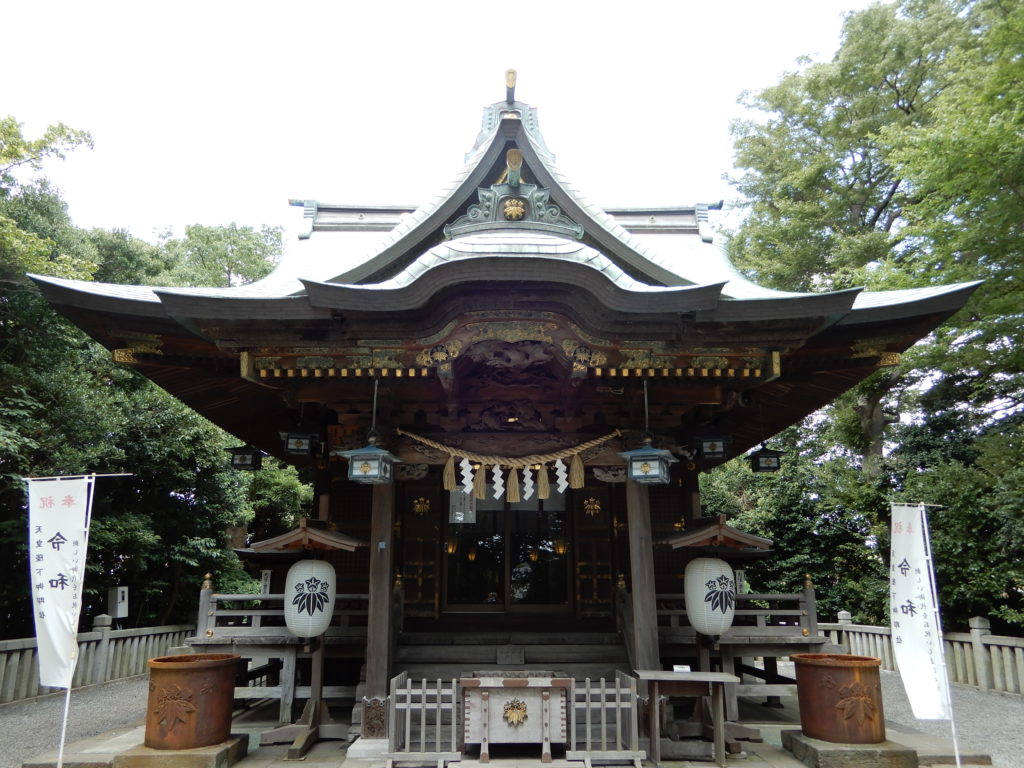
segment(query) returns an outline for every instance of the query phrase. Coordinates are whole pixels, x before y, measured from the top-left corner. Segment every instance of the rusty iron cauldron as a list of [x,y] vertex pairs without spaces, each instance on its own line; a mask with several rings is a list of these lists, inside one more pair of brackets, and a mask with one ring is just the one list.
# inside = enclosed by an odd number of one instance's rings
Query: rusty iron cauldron
[[797,686],[802,732],[808,737],[835,743],[862,744],[876,744],[886,740],[879,670],[880,658],[839,654],[794,654],[791,658],[795,662]]
[[236,654],[186,654],[148,659],[150,676],[144,745],[153,749],[173,750],[189,749],[208,746],[226,741],[230,735],[235,678],[239,667],[240,656]]

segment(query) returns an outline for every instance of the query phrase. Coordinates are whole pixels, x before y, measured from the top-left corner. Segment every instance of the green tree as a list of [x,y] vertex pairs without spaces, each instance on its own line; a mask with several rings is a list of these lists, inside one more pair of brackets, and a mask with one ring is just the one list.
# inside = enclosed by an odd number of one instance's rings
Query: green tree
[[264,227],[257,229],[232,223],[227,226],[189,225],[185,230],[185,237],[177,239],[164,235],[162,246],[176,264],[166,278],[167,284],[180,285],[224,287],[249,283],[268,275],[280,257],[282,246],[282,231],[280,227]]
[[[1022,577],[1017,566],[1024,543],[1024,510],[1019,502],[1020,424],[1024,410],[1021,293],[1024,150],[1024,58],[1024,6],[996,1],[906,0],[849,15],[839,50],[829,63],[806,64],[773,87],[746,98],[765,118],[735,125],[739,177],[735,180],[748,215],[729,244],[736,263],[759,281],[792,290],[834,289],[864,284],[874,288],[896,288],[985,279],[966,309],[905,355],[902,367],[880,371],[816,417],[814,431],[803,432],[801,457],[815,454],[812,505],[802,495],[789,503],[818,517],[839,509],[860,510],[872,531],[864,540],[883,562],[887,554],[887,499],[942,504],[931,515],[941,597],[947,622],[962,624],[970,615],[987,614],[1022,626]],[[754,503],[743,519],[753,521],[776,501],[746,494]],[[818,541],[807,540],[802,557],[813,558]],[[790,560],[787,579],[795,578],[799,560]],[[864,605],[878,605],[867,589]],[[790,520],[786,508],[772,512]],[[860,481],[850,475],[859,466]]]
[[754,592],[792,592],[800,590],[806,573],[816,587],[820,620],[834,620],[839,610],[850,610],[858,620],[869,623],[884,620],[887,589],[885,562],[881,549],[888,543],[879,521],[884,501],[880,487],[865,482],[847,456],[834,450],[828,442],[815,439],[812,429],[791,428],[775,439],[772,446],[787,453],[779,473],[753,473],[744,461],[732,461],[701,477],[701,493],[705,514],[727,514],[736,528],[772,540],[772,556],[745,566],[746,577]]
[[945,60],[951,49],[969,38],[954,2],[914,2],[875,6],[846,17],[840,49],[830,62],[804,63],[802,70],[784,76],[779,84],[744,97],[743,104],[766,114],[766,119],[737,121],[733,127],[737,166],[744,172],[733,180],[748,216],[729,240],[730,253],[736,264],[764,284],[791,290],[835,290],[863,283],[868,275],[866,269],[884,261],[900,239],[900,227],[914,191],[892,165],[888,137],[901,130],[931,122],[931,103],[952,77]]
[[164,250],[145,241],[130,235],[127,230],[111,230],[93,229],[86,234],[97,255],[98,267],[93,276],[96,281],[126,284],[151,284],[158,280],[173,267],[173,257]]
[[[51,229],[61,229],[62,216],[66,221],[66,210],[54,210],[54,201],[60,201],[45,185],[23,186],[18,183],[16,173],[20,170],[39,170],[45,158],[63,158],[68,151],[80,146],[92,146],[92,139],[87,132],[71,129],[61,123],[48,128],[39,139],[29,139],[24,136],[21,124],[10,116],[0,119],[0,281],[23,281],[25,272],[36,272],[69,277],[85,277],[94,266],[89,254],[61,249],[51,235]],[[25,221],[36,217],[49,222],[49,226],[39,226],[37,222]]]
[[[84,625],[105,608],[106,588],[118,584],[130,586],[133,625],[193,620],[200,582],[207,570],[215,574],[219,585],[252,585],[233,552],[225,545],[227,528],[252,524],[258,511],[265,528],[285,526],[312,494],[291,469],[272,468],[255,474],[230,471],[224,447],[237,442],[148,381],[111,361],[109,353],[53,312],[25,276],[26,271],[82,279],[97,278],[114,282],[162,282],[172,270],[187,275],[180,251],[148,245],[122,231],[82,230],[74,226],[59,195],[43,180],[19,182],[14,170],[37,168],[40,159],[59,156],[88,137],[68,129],[50,130],[41,140],[27,141],[14,121],[0,123],[0,637],[29,636],[33,630],[25,566],[27,555],[27,513],[23,477],[86,473],[131,473],[131,477],[100,479],[95,499],[83,612]],[[240,260],[246,279],[269,266]],[[255,231],[228,227],[225,234],[237,229],[241,241]],[[235,281],[240,267],[232,261],[230,281]],[[267,230],[264,240],[273,245],[276,233]]]

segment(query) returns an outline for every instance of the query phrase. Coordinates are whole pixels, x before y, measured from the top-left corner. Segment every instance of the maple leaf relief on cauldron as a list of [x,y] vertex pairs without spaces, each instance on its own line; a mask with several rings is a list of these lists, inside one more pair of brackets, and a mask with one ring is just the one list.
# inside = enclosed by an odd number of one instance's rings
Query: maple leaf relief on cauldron
[[863,725],[866,720],[874,720],[875,704],[868,688],[858,681],[849,686],[841,687],[838,692],[840,698],[835,707],[843,712],[846,720],[856,716],[859,724]]
[[725,614],[733,607],[735,598],[735,581],[723,574],[706,582],[707,592],[704,599],[704,603],[711,603],[711,611],[719,611]]
[[187,716],[195,711],[196,707],[191,703],[192,693],[190,689],[183,689],[173,684],[158,691],[158,702],[154,710],[158,723],[166,724],[168,732],[173,731],[177,723],[187,723]]
[[308,579],[295,585],[296,593],[293,598],[293,605],[297,605],[298,614],[305,612],[311,616],[315,613],[323,611],[330,598],[328,591],[329,587],[328,582],[314,577]]

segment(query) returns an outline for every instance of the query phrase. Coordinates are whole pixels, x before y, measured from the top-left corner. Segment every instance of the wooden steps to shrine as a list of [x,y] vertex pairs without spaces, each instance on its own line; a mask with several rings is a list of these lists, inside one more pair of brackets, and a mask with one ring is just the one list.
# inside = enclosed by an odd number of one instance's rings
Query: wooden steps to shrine
[[629,665],[625,647],[620,636],[614,633],[561,633],[557,634],[534,632],[441,633],[426,632],[422,633],[403,633],[399,640],[393,664],[393,674],[406,671],[411,679],[448,679],[460,677],[469,672],[491,670],[550,670],[579,679],[613,679],[617,670],[627,670]]

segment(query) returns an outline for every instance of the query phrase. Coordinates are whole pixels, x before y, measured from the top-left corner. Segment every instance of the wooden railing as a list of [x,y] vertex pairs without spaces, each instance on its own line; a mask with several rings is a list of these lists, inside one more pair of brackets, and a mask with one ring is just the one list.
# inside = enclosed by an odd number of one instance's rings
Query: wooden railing
[[[945,632],[943,637],[948,677],[953,682],[974,686],[984,690],[992,690],[1010,693],[1024,693],[1024,638],[992,635],[988,618],[975,617],[969,620],[969,632]],[[882,660],[882,669],[898,671],[893,652],[890,627],[850,624],[850,613],[840,612],[840,622],[820,625],[834,643],[841,646],[850,654],[873,656]]]
[[[818,636],[820,631],[817,620],[815,593],[812,585],[808,582],[803,590],[797,593],[768,593],[764,594],[746,593],[737,595],[735,615],[733,626],[723,637],[749,635],[764,637],[801,635],[806,636]],[[684,594],[665,593],[656,595],[660,632],[674,639],[681,639],[692,636],[696,633],[687,620]]]
[[[190,625],[173,625],[121,630],[111,629],[111,616],[102,614],[95,617],[92,631],[78,634],[78,660],[72,683],[73,688],[144,674],[148,671],[147,659],[168,654],[169,649],[183,645],[185,637],[192,634],[194,628]],[[35,638],[0,641],[0,704],[30,698],[61,690],[40,685],[37,650]]]
[[[284,594],[227,594],[215,593],[210,589],[203,589],[200,594],[200,599],[196,635],[202,642],[248,638],[255,639],[277,637],[288,634],[284,619]],[[328,637],[347,635],[365,635],[369,596],[365,594],[336,594],[332,622],[326,633]]]
[[391,679],[388,712],[388,740],[387,767],[392,768],[395,762],[412,762],[425,765],[442,765],[448,760],[459,761],[462,748],[460,728],[461,720],[458,680],[429,680],[411,681],[404,672]]
[[[459,680],[410,680],[406,672],[391,679],[388,704],[388,751],[385,756],[389,768],[396,763],[424,765],[441,765],[448,761],[459,760],[464,745],[462,737],[463,715]],[[619,671],[614,679],[574,681],[570,690],[571,703],[566,724],[570,740],[567,745],[566,758],[585,762],[631,762],[638,768],[646,753],[639,748],[639,728],[637,680]]]
[[570,744],[566,754],[567,760],[581,760],[587,765],[595,762],[632,762],[635,768],[639,768],[646,755],[639,747],[639,728],[637,682],[632,676],[617,671],[615,681],[607,681],[603,678],[593,682],[590,678],[574,682],[572,690],[572,711],[570,715]]

